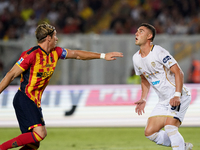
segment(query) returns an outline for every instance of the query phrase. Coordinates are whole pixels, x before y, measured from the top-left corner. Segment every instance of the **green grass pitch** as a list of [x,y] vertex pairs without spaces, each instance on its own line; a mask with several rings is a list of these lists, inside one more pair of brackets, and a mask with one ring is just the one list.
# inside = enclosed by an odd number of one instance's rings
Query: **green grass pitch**
[[[153,142],[149,141],[144,135],[144,127],[115,127],[111,128],[112,127],[108,128],[47,128],[48,135],[41,143],[40,150],[170,150],[170,147],[165,147],[157,145]],[[193,150],[200,150],[200,127],[180,127],[179,130],[183,136],[186,142],[190,142],[194,145]],[[20,134],[19,128],[0,128],[0,143],[10,139]],[[16,150],[20,148],[14,148]]]

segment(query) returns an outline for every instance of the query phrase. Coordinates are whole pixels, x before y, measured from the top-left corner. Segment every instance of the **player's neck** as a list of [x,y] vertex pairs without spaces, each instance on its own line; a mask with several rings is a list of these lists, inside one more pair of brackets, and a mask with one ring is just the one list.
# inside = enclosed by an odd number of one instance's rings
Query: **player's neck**
[[150,42],[151,43],[148,42],[146,43],[145,44],[140,46],[140,50],[141,56],[142,58],[147,56],[150,52],[152,48],[152,43]]
[[51,50],[48,45],[48,43],[44,42],[42,43],[38,43],[38,44],[42,49],[46,51],[47,54],[50,53],[50,49]]

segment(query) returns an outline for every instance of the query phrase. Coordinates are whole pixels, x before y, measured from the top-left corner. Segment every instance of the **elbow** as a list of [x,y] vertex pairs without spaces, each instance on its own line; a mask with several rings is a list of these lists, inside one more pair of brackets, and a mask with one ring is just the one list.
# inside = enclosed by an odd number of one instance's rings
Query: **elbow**
[[10,70],[6,75],[10,80],[11,83],[17,76],[14,75],[16,74],[13,74]]
[[88,58],[77,56],[76,59],[79,60],[90,60]]

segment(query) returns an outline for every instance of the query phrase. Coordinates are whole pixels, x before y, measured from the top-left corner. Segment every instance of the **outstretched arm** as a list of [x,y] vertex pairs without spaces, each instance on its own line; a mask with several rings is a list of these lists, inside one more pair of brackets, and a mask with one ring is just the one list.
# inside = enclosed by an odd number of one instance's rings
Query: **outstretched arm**
[[109,60],[107,61],[111,60],[115,60],[117,56],[118,57],[123,57],[123,54],[120,52],[110,52],[105,54],[103,53],[99,53],[86,51],[80,50],[69,50],[68,48],[68,53],[66,57],[66,59],[77,59],[84,60],[99,59],[102,57],[102,59]]
[[13,67],[6,75],[2,80],[0,83],[0,93],[2,93],[2,92],[13,80],[23,72],[21,68],[15,64]]
[[140,75],[141,79],[141,83],[142,93],[140,100],[139,100],[136,102],[134,103],[137,105],[135,109],[135,112],[139,114],[137,115],[142,115],[142,113],[145,113],[144,110],[146,103],[146,101],[147,95],[149,91],[150,85],[146,78],[142,75]]

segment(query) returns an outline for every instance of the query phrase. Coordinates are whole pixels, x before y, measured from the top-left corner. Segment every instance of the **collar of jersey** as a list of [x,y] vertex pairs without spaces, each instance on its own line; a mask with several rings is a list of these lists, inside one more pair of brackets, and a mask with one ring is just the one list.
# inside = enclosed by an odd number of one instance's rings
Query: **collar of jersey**
[[[152,45],[150,51],[153,51],[154,45]],[[141,50],[139,50],[139,54],[141,54]]]
[[41,50],[47,55],[49,55],[43,48],[38,45]]

